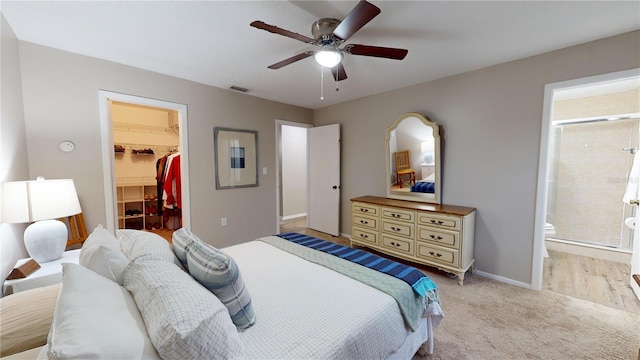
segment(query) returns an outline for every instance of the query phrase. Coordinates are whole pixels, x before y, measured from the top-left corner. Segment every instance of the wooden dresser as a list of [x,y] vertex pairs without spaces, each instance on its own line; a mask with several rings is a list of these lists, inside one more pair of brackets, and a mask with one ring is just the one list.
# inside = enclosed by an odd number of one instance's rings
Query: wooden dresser
[[457,275],[459,284],[463,284],[465,272],[473,266],[475,215],[475,209],[467,207],[423,203],[370,196],[352,198],[352,224],[351,245],[365,246],[396,257],[438,268]]

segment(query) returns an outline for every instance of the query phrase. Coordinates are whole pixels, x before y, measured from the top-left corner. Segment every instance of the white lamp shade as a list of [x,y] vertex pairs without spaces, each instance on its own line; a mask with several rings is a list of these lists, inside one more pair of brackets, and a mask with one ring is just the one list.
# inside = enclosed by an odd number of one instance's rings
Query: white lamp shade
[[73,180],[69,179],[65,179],[47,180],[41,179],[34,181],[30,181],[8,182],[3,184],[2,222],[7,223],[23,223],[64,217],[77,214],[82,212],[78,199]]
[[434,152],[435,147],[434,146],[434,141],[432,140],[429,140],[421,142],[421,152],[424,153],[430,153]]

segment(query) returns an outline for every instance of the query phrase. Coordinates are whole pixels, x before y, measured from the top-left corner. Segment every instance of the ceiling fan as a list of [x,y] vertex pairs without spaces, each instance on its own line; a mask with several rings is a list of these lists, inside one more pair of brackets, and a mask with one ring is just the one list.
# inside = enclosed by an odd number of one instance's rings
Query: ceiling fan
[[355,44],[348,44],[340,48],[341,45],[382,11],[379,8],[369,2],[362,0],[352,9],[342,21],[331,18],[323,18],[313,22],[311,30],[313,38],[293,32],[259,21],[253,21],[250,25],[256,28],[318,46],[317,50],[304,52],[268,66],[269,69],[278,69],[295,62],[311,56],[320,64],[331,69],[335,81],[345,80],[347,76],[342,63],[343,53],[354,55],[378,57],[399,60],[403,60],[409,51],[405,49],[392,48]]

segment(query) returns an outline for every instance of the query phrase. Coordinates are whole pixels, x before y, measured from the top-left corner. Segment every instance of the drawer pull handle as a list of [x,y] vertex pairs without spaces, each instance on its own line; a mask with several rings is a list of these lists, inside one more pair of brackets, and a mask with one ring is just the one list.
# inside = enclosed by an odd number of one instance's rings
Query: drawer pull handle
[[392,213],[391,216],[395,218],[399,218],[402,216],[399,214]]
[[429,236],[433,239],[438,240],[442,240],[444,239],[440,236],[436,236],[432,234]]
[[391,228],[391,229],[397,232],[401,231],[401,229],[400,228],[392,227]]
[[430,254],[430,255],[434,257],[442,257],[442,254],[438,253],[435,253],[432,251],[428,253]]
[[360,234],[361,238],[368,238],[368,235],[362,234]]
[[368,212],[369,210],[364,208],[360,208],[360,211],[363,212]]
[[360,220],[361,224],[366,224],[364,225],[368,224],[368,221],[362,220]]
[[401,246],[401,244],[393,242],[389,243],[394,246],[399,247]]
[[441,220],[436,221],[435,219],[431,219],[431,223],[434,224],[442,225],[443,223],[443,221]]

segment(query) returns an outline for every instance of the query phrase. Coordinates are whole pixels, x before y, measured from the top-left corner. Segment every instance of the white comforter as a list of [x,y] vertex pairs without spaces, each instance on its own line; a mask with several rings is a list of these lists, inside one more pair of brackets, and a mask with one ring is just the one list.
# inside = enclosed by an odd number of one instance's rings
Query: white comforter
[[413,343],[426,341],[426,331],[422,325],[417,333],[411,334],[405,327],[402,316],[394,299],[388,295],[348,277],[290,254],[261,241],[253,241],[224,249],[237,263],[251,295],[257,318],[255,325],[240,334],[246,345],[248,359],[384,359],[393,356],[394,352],[410,341],[406,341],[408,334]]

